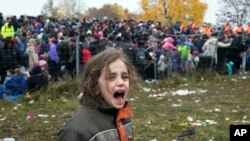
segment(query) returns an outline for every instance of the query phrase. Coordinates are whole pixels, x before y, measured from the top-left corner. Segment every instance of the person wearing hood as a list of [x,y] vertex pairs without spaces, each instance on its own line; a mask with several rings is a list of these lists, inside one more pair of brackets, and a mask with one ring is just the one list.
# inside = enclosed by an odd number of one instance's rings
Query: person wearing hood
[[14,71],[14,75],[11,76],[9,80],[5,82],[5,87],[3,97],[4,100],[11,101],[16,100],[21,97],[23,96],[27,89],[27,83],[25,77],[25,75],[21,73],[20,69],[18,68],[17,67]]
[[165,78],[165,72],[167,68],[167,64],[165,63],[167,59],[164,55],[160,55],[159,60],[157,64],[158,68],[158,77],[161,81],[162,80]]
[[163,54],[167,59],[168,57],[167,62],[167,66],[168,66],[167,70],[167,74],[169,77],[172,73],[173,67],[172,63],[173,64],[172,60],[173,54],[173,50],[177,48],[174,46],[174,39],[172,37],[168,37],[164,39],[163,42],[162,48],[163,52]]
[[13,25],[11,25],[11,19],[8,17],[4,25],[2,26],[1,31],[2,37],[5,39],[9,38],[13,38],[15,33],[15,31]]
[[33,38],[32,38],[28,41],[26,51],[27,55],[28,53],[29,62],[28,60],[29,67],[29,71],[31,71],[35,64],[36,61],[37,63],[38,59],[38,54],[35,49],[37,44],[36,40]]

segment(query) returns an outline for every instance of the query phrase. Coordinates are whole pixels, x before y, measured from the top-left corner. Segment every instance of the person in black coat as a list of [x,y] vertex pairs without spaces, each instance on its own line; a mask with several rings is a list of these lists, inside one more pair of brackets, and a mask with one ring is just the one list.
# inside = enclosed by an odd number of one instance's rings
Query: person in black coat
[[4,42],[4,47],[2,48],[0,48],[0,70],[1,82],[2,84],[7,74],[6,73],[8,69],[14,69],[19,67],[20,65],[20,63],[21,57],[17,47],[15,46],[14,42],[10,39],[5,39]]
[[41,68],[39,66],[35,66],[35,68],[34,66],[30,73],[30,77],[27,80],[27,84],[28,90],[29,92],[33,92],[38,90],[43,87],[47,86],[48,82],[49,81],[47,76],[44,74],[42,72]]

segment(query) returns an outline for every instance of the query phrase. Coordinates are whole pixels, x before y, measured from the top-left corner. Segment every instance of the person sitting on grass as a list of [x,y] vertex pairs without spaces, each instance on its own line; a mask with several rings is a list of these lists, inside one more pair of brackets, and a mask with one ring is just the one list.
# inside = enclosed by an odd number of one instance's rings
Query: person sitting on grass
[[29,76],[27,80],[28,92],[34,92],[38,90],[43,87],[47,86],[48,85],[48,81],[49,81],[47,76],[46,75],[42,73],[42,70],[40,66],[37,66],[33,67],[33,68],[30,73],[30,78]]
[[8,100],[6,101],[11,101],[16,100],[23,96],[27,89],[27,84],[25,79],[25,75],[21,73],[20,69],[18,68],[17,67],[14,71],[14,75],[12,77],[10,73],[9,76],[10,74],[10,78],[7,77],[8,81],[7,79],[4,85],[5,87],[3,91],[4,92],[3,95],[3,99]]
[[14,70],[12,69],[8,69],[7,71],[7,75],[4,80],[3,84],[0,84],[0,98],[3,98],[3,96],[5,93],[6,86],[5,86],[7,82],[11,79],[14,74]]

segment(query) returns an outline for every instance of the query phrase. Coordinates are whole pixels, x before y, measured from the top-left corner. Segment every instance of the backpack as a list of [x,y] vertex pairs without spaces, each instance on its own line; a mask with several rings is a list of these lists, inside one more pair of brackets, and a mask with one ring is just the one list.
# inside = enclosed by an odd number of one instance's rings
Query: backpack
[[136,63],[139,64],[145,64],[146,62],[146,57],[145,53],[143,49],[139,49],[138,51],[137,49],[136,56],[135,60],[136,58]]

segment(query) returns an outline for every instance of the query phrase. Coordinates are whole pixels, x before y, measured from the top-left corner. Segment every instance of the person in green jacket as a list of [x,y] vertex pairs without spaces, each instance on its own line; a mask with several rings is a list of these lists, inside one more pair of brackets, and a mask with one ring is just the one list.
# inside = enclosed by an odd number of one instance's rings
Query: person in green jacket
[[185,44],[184,46],[184,43],[180,43],[177,48],[178,52],[179,52],[179,56],[181,61],[180,60],[180,65],[182,73],[185,73],[183,74],[187,73],[188,61],[188,48]]
[[2,27],[1,30],[1,34],[3,38],[4,39],[9,38],[13,38],[15,33],[13,25],[12,26],[10,20],[8,17],[5,23]]

